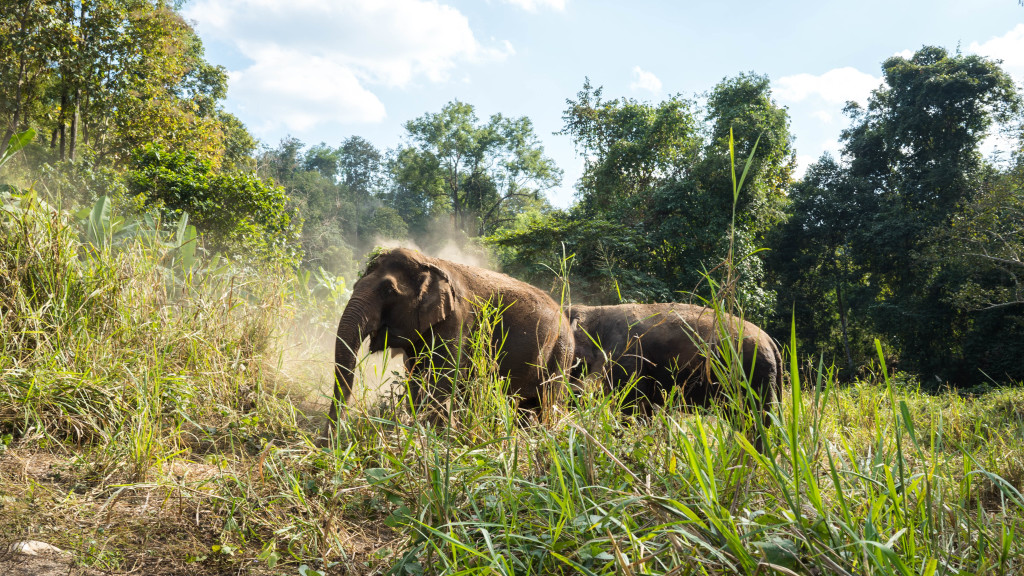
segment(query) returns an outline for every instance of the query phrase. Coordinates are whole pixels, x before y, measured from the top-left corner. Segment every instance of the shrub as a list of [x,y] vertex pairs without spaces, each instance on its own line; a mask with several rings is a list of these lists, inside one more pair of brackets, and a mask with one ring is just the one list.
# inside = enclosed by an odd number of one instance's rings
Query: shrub
[[189,151],[167,151],[151,144],[137,152],[127,176],[128,187],[131,193],[141,197],[145,205],[159,208],[168,220],[177,220],[183,212],[189,214],[192,221],[203,234],[208,250],[232,253],[237,258],[276,263],[295,266],[301,259],[300,236],[302,223],[296,211],[287,207],[287,196],[284,190],[249,173],[234,171],[216,172],[210,161],[201,159]]

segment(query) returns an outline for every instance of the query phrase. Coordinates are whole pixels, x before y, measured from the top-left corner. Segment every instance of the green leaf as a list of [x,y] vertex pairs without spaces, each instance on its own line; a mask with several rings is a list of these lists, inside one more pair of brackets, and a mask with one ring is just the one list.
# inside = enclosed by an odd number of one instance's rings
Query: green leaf
[[276,542],[269,542],[257,557],[260,560],[266,563],[269,568],[274,568],[281,558],[280,554],[276,550]]
[[87,241],[97,248],[103,248],[106,243],[110,228],[110,216],[111,210],[110,201],[107,196],[103,196],[96,201],[89,215],[87,226]]
[[16,153],[30,143],[35,136],[35,131],[31,128],[23,132],[14,135],[9,142],[6,150],[0,153],[0,168]]
[[799,548],[797,544],[789,540],[782,538],[773,538],[769,540],[753,542],[753,546],[760,549],[769,563],[793,570],[798,570],[800,567]]
[[364,471],[364,475],[369,483],[372,485],[380,484],[397,475],[390,470],[385,468],[369,468]]

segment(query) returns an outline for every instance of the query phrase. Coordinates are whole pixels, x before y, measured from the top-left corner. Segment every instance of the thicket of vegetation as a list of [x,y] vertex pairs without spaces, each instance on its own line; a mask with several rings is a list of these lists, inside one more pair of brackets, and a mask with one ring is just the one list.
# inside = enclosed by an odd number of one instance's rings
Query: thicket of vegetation
[[[545,154],[528,118],[478,118],[472,105],[457,101],[406,123],[406,141],[395,149],[381,150],[359,136],[309,147],[292,137],[260,150],[243,125],[220,108],[227,87],[225,70],[204,60],[201,41],[171,4],[147,0],[121,0],[101,3],[18,0],[0,18],[0,109],[4,143],[30,127],[37,135],[7,179],[47,191],[49,198],[87,205],[105,194],[131,212],[160,211],[165,222],[187,212],[209,250],[353,279],[364,253],[384,240],[411,240],[428,249],[452,240],[494,252],[505,271],[550,287],[550,272],[566,253],[572,257],[569,275],[577,300],[590,302],[698,300],[709,296],[702,276],[721,262],[728,247],[728,225],[735,215],[739,301],[746,315],[779,334],[795,310],[802,346],[841,367],[840,378],[851,380],[871,362],[875,337],[885,342],[895,365],[919,375],[927,387],[1024,381],[1024,310],[1021,273],[1024,162],[1020,92],[995,61],[930,47],[882,63],[885,82],[863,108],[850,104],[841,159],[825,156],[794,182],[795,152],[787,112],[773,101],[769,78],[749,72],[725,79],[697,100],[676,96],[659,103],[608,98],[589,82],[565,105],[563,134],[571,137],[587,165],[573,207],[553,210],[542,193],[560,182],[561,172]],[[733,215],[726,143],[731,130],[741,158],[757,147],[747,184]],[[1015,147],[998,162],[981,156],[981,143],[998,128]]]
[[[1017,386],[959,394],[942,385],[1018,384],[1024,379],[1024,149],[1020,93],[996,62],[931,47],[883,62],[885,81],[863,109],[851,105],[841,158],[823,157],[795,182],[795,151],[786,110],[774,102],[768,77],[748,72],[724,79],[704,96],[651,103],[606,97],[588,81],[564,106],[564,130],[587,162],[572,208],[554,209],[543,196],[562,177],[526,118],[478,118],[472,105],[457,101],[407,122],[405,144],[383,151],[359,136],[308,146],[293,138],[261,148],[238,120],[223,111],[226,71],[204,60],[201,41],[173,5],[157,0],[64,1],[11,0],[0,13],[0,441],[0,542],[36,536],[73,551],[77,562],[98,569],[181,572],[364,573],[889,574],[1018,573],[1024,556],[1024,401]],[[475,339],[473,366],[462,378],[454,427],[432,427],[411,416],[401,393],[369,394],[335,435],[322,436],[334,327],[368,249],[400,239],[434,250],[450,240],[494,255],[505,271],[583,302],[725,300],[787,343],[792,380],[764,453],[758,455],[720,414],[664,410],[645,423],[618,417],[618,397],[593,388],[575,395],[537,426],[518,427],[483,337]],[[982,156],[980,144],[997,127],[1015,146],[1000,162]],[[737,197],[733,155],[750,163]]]
[[[802,365],[794,334],[788,345],[791,381],[761,454],[730,424],[727,407],[700,414],[667,408],[646,422],[621,418],[626,391],[606,395],[598,382],[558,405],[537,425],[523,426],[505,394],[485,321],[471,340],[471,368],[459,379],[452,426],[434,426],[414,416],[401,392],[364,392],[336,433],[322,436],[334,325],[347,296],[343,285],[318,284],[286,267],[275,273],[205,257],[196,248],[196,233],[184,217],[164,228],[156,219],[121,215],[105,197],[77,215],[49,206],[32,192],[6,197],[0,219],[0,542],[37,538],[71,551],[76,565],[105,572],[323,574],[587,574],[610,573],[683,574],[1014,574],[1024,568],[1020,531],[1024,529],[1024,400],[1015,388],[973,397],[922,394],[904,375],[891,376],[880,355],[873,374],[853,386],[839,386],[835,371],[821,363]],[[740,379],[739,363],[724,362],[714,369]]]

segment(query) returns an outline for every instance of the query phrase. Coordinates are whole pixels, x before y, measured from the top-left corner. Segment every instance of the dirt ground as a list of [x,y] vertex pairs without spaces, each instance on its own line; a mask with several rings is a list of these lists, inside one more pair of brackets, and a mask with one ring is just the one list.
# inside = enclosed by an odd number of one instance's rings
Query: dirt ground
[[[20,446],[0,451],[0,576],[95,576],[113,574],[176,575],[247,574],[297,574],[296,566],[280,566],[271,571],[265,563],[238,559],[222,562],[202,561],[216,537],[215,522],[207,506],[199,505],[197,510],[175,508],[174,489],[186,490],[220,473],[217,466],[187,458],[164,462],[165,476],[175,481],[160,485],[142,484],[120,490],[112,478],[118,470],[89,468],[89,447],[55,446],[43,448],[28,439]],[[333,362],[319,358],[286,358],[278,370],[289,377],[281,382],[294,405],[306,414],[326,414],[333,387]],[[402,355],[368,354],[362,351],[361,374],[351,402],[367,406],[397,390],[396,375],[405,374]],[[353,527],[345,546],[351,557],[366,560],[377,556],[394,537],[389,528],[368,526]],[[24,541],[35,541],[59,547],[48,549],[43,544],[34,556],[11,548]],[[368,567],[353,570],[335,566],[329,573],[359,574]]]
[[100,572],[82,567],[76,567],[72,555],[48,544],[37,541],[22,541],[3,546],[0,555],[0,574],[7,576],[99,576]]

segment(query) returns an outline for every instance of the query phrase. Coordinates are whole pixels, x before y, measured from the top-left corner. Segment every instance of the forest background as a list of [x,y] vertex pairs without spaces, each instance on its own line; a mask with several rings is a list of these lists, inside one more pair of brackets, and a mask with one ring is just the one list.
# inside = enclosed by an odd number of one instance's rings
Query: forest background
[[[925,388],[1009,383],[1024,380],[1024,263],[1024,148],[1020,89],[994,60],[931,46],[880,63],[885,82],[863,107],[850,103],[840,158],[824,155],[798,180],[787,111],[773,100],[769,78],[752,71],[725,78],[705,94],[653,102],[609,97],[588,80],[564,102],[562,134],[569,135],[586,165],[572,207],[557,210],[546,201],[545,192],[560,182],[561,172],[542,147],[529,117],[478,116],[472,104],[457,100],[406,122],[404,144],[384,151],[358,135],[312,146],[289,137],[276,144],[258,143],[238,119],[223,110],[228,73],[205,59],[202,42],[176,5],[142,0],[99,2],[11,1],[0,17],[0,150],[13,142],[24,148],[0,173],[10,194],[30,188],[72,210],[109,196],[122,214],[149,215],[169,228],[186,212],[208,258],[219,253],[251,267],[272,266],[303,274],[309,283],[353,283],[366,253],[376,245],[407,242],[439,255],[453,245],[514,276],[554,290],[564,257],[573,301],[592,304],[625,301],[700,301],[710,294],[704,279],[726,256],[733,216],[729,138],[734,137],[737,158],[754,157],[735,211],[739,302],[746,316],[776,334],[786,334],[794,317],[801,350],[836,364],[845,380],[871,367],[878,338],[896,366],[917,375]],[[985,158],[980,145],[995,130],[1015,143],[1009,157]]]

